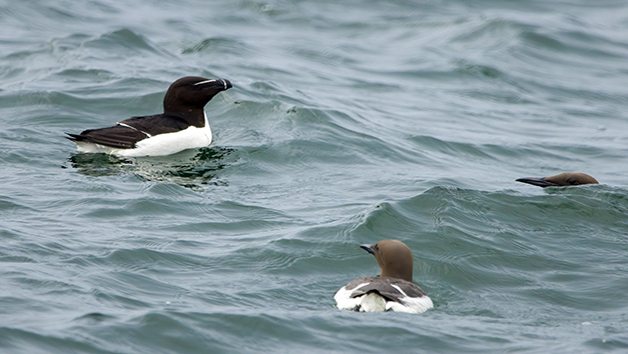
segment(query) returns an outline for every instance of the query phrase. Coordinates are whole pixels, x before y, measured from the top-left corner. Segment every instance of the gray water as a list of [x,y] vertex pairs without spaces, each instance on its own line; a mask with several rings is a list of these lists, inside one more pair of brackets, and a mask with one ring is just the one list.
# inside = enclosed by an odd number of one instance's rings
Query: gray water
[[[295,1],[210,1],[32,0],[0,2],[0,241],[0,353],[369,353],[373,352],[478,353],[620,353],[628,351],[628,190],[625,179],[628,172],[628,4],[624,1]],[[206,108],[215,135],[212,146],[167,157],[120,159],[104,155],[78,154],[62,134],[106,126],[132,116],[160,113],[163,96],[170,82],[187,75],[231,79],[235,88],[218,95]],[[389,238],[403,241],[414,251],[414,280],[432,297],[436,307],[423,314],[355,313],[334,308],[333,293],[352,279],[378,273],[376,260],[357,246]],[[582,171],[597,177],[601,185],[543,189],[513,181],[520,177],[550,175],[565,171]]]

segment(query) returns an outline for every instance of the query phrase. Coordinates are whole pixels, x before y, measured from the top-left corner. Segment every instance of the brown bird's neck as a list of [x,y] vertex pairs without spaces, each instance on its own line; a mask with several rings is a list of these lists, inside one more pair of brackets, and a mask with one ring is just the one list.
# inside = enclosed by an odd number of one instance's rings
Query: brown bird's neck
[[380,257],[376,257],[380,266],[381,270],[381,277],[388,277],[402,279],[411,282],[413,277],[413,262],[411,256],[408,260],[406,256],[406,259],[386,260]]

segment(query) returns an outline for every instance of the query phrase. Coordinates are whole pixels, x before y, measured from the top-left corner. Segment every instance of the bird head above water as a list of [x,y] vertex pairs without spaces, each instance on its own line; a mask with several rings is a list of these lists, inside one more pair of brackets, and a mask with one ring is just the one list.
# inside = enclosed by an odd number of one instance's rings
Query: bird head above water
[[200,113],[202,114],[204,106],[217,94],[232,87],[231,81],[224,79],[207,79],[202,77],[188,76],[179,79],[172,83],[167,91],[163,101],[164,109],[164,113],[175,115]]
[[557,175],[546,177],[541,178],[531,177],[520,178],[516,180],[516,181],[542,187],[552,187],[569,186],[589,184],[600,184],[597,180],[588,174],[576,172],[565,172]]
[[413,263],[412,254],[408,246],[403,243],[403,242],[395,240],[382,240],[373,245],[360,245],[361,248],[374,255],[381,269],[381,277],[388,277],[401,279],[412,282]]

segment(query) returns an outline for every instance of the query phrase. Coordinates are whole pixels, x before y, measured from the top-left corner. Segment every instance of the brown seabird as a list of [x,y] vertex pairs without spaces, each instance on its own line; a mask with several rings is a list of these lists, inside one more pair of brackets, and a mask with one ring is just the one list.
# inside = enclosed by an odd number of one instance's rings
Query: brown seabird
[[589,184],[599,184],[597,180],[591,176],[587,174],[576,172],[565,172],[557,175],[546,177],[541,178],[529,177],[516,179],[516,181],[542,187],[548,187],[567,186]]
[[423,291],[420,287],[412,282],[413,262],[411,251],[403,242],[395,240],[383,240],[373,245],[361,245],[360,247],[374,255],[381,269],[381,275],[376,277],[364,277],[353,280],[337,291],[334,297],[338,308],[364,312],[390,311],[412,313],[421,313],[433,307],[432,301]]

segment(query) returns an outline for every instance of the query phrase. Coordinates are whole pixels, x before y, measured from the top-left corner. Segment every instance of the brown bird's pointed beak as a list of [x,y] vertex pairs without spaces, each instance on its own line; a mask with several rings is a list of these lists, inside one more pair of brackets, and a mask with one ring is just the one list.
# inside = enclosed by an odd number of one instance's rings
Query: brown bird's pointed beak
[[372,245],[364,244],[359,246],[361,247],[361,248],[365,250],[371,254],[374,254],[374,252],[372,248]]
[[545,187],[560,186],[559,184],[545,180],[544,178],[527,177],[523,178],[516,179],[516,181],[533,185],[545,188]]

